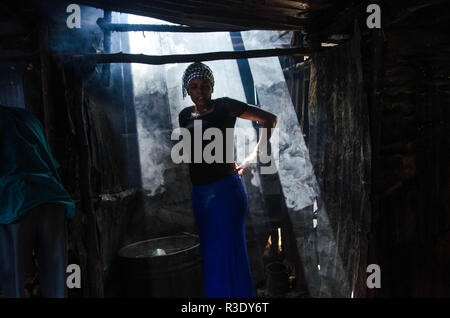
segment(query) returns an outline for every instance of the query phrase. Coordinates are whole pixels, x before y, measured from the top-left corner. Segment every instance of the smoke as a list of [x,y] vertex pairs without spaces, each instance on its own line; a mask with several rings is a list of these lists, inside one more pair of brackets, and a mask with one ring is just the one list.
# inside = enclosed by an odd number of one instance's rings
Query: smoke
[[[277,128],[279,129],[278,138],[279,152],[278,171],[284,197],[288,208],[298,211],[313,204],[315,198],[319,196],[319,190],[309,155],[292,102],[278,58],[274,57],[249,59],[250,66],[259,100],[262,108],[274,113],[278,116]],[[278,32],[256,31],[241,32],[246,50],[280,46],[277,40]]]

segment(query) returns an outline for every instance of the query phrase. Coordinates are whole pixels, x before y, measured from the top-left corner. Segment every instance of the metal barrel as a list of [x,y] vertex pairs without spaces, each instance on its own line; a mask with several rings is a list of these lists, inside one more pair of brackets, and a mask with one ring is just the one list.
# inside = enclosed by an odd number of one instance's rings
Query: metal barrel
[[180,298],[193,297],[203,297],[204,295],[201,260],[199,244],[197,237],[186,235],[177,235],[150,239],[130,244],[120,249],[118,253],[120,260],[122,283],[122,293],[124,297]]

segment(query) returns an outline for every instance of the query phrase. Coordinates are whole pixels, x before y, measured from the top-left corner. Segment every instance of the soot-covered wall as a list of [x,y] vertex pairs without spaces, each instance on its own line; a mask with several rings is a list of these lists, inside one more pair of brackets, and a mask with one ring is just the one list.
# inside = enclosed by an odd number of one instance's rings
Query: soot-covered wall
[[309,146],[311,158],[320,187],[320,197],[318,209],[317,244],[320,268],[319,274],[321,283],[320,297],[349,297],[353,294],[359,295],[365,288],[367,249],[367,236],[370,224],[370,204],[371,154],[368,109],[362,74],[360,36],[357,28],[351,40],[345,44],[312,56],[308,110],[309,126]]

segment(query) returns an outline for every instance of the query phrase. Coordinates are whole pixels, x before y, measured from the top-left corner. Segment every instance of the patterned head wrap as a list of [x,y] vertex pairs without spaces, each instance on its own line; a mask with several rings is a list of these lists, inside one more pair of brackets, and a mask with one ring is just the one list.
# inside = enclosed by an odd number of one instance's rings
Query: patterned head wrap
[[207,79],[210,83],[212,89],[214,86],[214,80],[213,73],[210,68],[206,65],[200,62],[196,62],[191,64],[186,68],[182,78],[183,82],[182,88],[183,92],[183,99],[185,98],[188,93],[189,85],[192,80],[198,78]]

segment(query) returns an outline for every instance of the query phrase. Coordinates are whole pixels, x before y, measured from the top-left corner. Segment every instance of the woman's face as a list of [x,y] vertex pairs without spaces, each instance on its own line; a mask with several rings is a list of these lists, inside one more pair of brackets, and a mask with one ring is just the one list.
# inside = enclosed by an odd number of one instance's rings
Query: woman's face
[[189,84],[188,91],[189,96],[190,95],[191,99],[196,106],[200,106],[200,107],[208,105],[208,104],[211,99],[211,95],[213,90],[211,86],[209,81],[207,79],[197,78],[192,80]]

